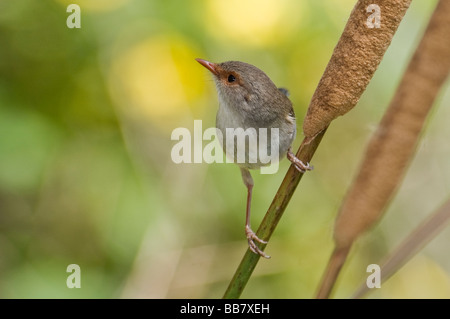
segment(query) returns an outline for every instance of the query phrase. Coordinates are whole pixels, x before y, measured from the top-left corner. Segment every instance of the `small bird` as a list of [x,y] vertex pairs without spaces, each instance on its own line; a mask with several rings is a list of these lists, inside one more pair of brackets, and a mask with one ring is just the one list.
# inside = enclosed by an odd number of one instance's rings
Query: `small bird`
[[[225,153],[228,157],[232,156],[234,161],[240,168],[244,184],[248,187],[247,198],[245,232],[250,250],[256,254],[266,258],[271,258],[256,245],[255,241],[264,244],[268,243],[257,236],[250,226],[250,214],[252,191],[254,183],[249,169],[256,169],[269,164],[267,161],[263,161],[258,157],[260,153],[258,148],[263,147],[268,148],[265,154],[270,154],[278,159],[283,155],[287,153],[287,158],[291,161],[297,170],[303,173],[313,168],[307,163],[305,164],[295,156],[291,149],[291,146],[296,134],[296,125],[295,116],[292,104],[288,97],[288,90],[277,87],[264,72],[253,65],[237,61],[229,61],[221,63],[214,63],[201,59],[195,59],[212,73],[218,94],[219,106],[216,118],[216,127],[225,136],[226,129],[236,129],[241,128],[245,130],[253,128],[259,142],[260,129],[266,128],[269,134],[272,128],[278,129],[278,139],[276,145],[259,143],[254,149],[245,144],[245,161],[236,161],[236,155],[239,151],[236,141],[219,141]],[[234,150],[229,150],[230,145],[234,145]],[[272,140],[268,137],[266,141]],[[251,138],[247,135],[248,141]],[[258,160],[249,160],[253,158]]]

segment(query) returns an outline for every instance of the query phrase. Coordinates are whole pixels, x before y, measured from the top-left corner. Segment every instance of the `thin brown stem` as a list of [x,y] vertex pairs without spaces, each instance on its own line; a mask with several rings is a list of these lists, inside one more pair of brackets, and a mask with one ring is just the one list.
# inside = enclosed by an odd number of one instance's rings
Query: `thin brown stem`
[[323,278],[318,292],[316,296],[317,299],[327,299],[330,295],[335,282],[340,272],[340,271],[346,260],[351,247],[346,247],[344,248],[335,248],[331,256]]

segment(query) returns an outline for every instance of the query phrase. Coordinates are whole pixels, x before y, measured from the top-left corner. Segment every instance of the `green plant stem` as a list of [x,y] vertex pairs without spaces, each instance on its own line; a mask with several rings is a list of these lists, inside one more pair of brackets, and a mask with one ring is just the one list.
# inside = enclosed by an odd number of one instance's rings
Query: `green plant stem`
[[[292,165],[291,165],[276,194],[261,224],[256,233],[258,237],[267,241],[269,240],[284,212],[295,190],[303,175]],[[237,269],[223,297],[225,299],[239,298],[259,260],[260,256],[254,253],[248,249]],[[310,143],[306,144],[304,139],[298,150],[296,156],[305,163],[310,162],[327,129],[322,130]],[[265,245],[259,244],[259,247],[264,251]]]

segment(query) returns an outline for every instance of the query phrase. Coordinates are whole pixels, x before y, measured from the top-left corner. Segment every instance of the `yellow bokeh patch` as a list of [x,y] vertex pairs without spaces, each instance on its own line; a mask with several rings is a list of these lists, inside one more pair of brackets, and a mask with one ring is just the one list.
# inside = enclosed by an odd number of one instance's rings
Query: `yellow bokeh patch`
[[144,116],[156,122],[160,122],[162,118],[181,116],[188,112],[192,102],[199,98],[204,92],[205,85],[203,69],[194,60],[197,56],[196,52],[182,37],[175,35],[156,35],[139,42],[127,48],[113,58],[109,76],[109,81],[112,95],[121,107],[121,111],[134,113],[140,116]]
[[420,255],[415,257],[410,261],[390,279],[384,284],[382,281],[382,287],[380,290],[383,298],[392,298],[396,299],[401,298],[450,298],[450,277],[440,265],[433,260],[423,255]]
[[213,35],[219,39],[225,38],[243,43],[249,45],[266,45],[276,43],[283,39],[288,38],[301,21],[301,17],[304,11],[302,9],[304,6],[301,1],[279,0],[248,0],[244,1],[236,0],[228,0],[226,1],[208,1],[207,3],[205,16],[207,17],[208,29]]

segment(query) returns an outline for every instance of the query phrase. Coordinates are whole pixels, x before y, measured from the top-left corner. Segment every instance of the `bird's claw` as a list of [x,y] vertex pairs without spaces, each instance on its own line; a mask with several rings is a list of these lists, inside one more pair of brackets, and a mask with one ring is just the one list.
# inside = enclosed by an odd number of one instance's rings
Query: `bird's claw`
[[256,241],[263,244],[267,244],[267,241],[265,241],[259,238],[252,230],[248,225],[245,230],[248,242],[249,248],[252,252],[261,256],[268,259],[270,258],[270,256],[266,254],[256,245],[254,241]]
[[309,171],[313,170],[314,167],[309,164],[308,161],[305,165],[300,159],[300,164],[294,163],[295,168],[299,171],[299,172],[304,173],[307,171]]
[[313,166],[311,166],[308,162],[305,164],[298,158],[295,155],[290,149],[287,154],[287,158],[291,161],[294,166],[299,172],[304,173],[307,171],[309,171],[313,170]]

